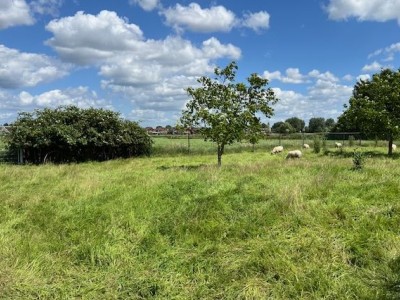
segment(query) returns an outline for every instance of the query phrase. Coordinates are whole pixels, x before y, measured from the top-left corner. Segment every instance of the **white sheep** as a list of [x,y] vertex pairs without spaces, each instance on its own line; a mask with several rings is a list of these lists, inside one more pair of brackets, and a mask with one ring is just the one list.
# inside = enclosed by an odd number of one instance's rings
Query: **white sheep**
[[310,146],[307,144],[303,144],[303,148],[306,149],[310,149]]
[[274,154],[279,153],[283,151],[283,146],[276,146],[276,148],[275,146],[271,152],[271,154]]
[[392,144],[392,150],[395,151],[397,147],[395,144]]
[[335,147],[338,148],[342,148],[342,143],[335,142]]
[[295,158],[301,158],[302,156],[302,152],[299,150],[292,150],[294,151],[289,151],[286,157],[286,159]]

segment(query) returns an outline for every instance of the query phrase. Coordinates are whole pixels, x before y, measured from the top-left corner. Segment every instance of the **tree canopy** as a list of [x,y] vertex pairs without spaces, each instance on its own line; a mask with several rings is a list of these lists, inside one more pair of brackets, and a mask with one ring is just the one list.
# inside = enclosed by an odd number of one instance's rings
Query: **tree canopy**
[[221,160],[225,146],[242,139],[249,133],[252,137],[256,137],[258,132],[262,130],[260,119],[256,114],[261,112],[264,116],[269,117],[273,115],[273,110],[270,104],[277,103],[277,99],[272,89],[266,87],[269,81],[256,74],[251,74],[247,79],[247,83],[235,82],[236,72],[238,68],[236,62],[232,62],[224,68],[214,68],[215,77],[214,79],[204,76],[198,79],[201,86],[197,88],[189,87],[186,91],[191,98],[182,113],[180,121],[185,128],[197,127],[206,140],[211,140],[217,144],[217,148],[218,166],[221,166]]
[[389,140],[388,147],[388,154],[392,155],[392,149],[393,139],[400,135],[400,70],[396,71],[388,69],[383,69],[380,73],[374,74],[370,80],[359,80],[354,87],[352,96],[349,101],[349,106],[345,105],[345,110],[338,120],[338,128],[355,128],[366,134]]
[[290,133],[294,133],[295,131],[295,130],[291,124],[287,122],[284,122],[280,121],[275,123],[274,123],[271,128],[272,132],[277,133],[286,134]]
[[304,120],[301,119],[297,117],[291,117],[293,118],[288,118],[285,122],[290,124],[295,132],[300,132],[304,130],[305,124]]
[[333,130],[334,126],[335,128],[336,123],[334,119],[332,118],[328,118],[327,120],[326,118],[325,125],[326,131],[330,131]]
[[32,113],[21,112],[16,121],[12,124],[10,132],[7,136],[7,142],[10,148],[16,150],[23,150],[26,162],[41,163],[50,160],[54,162],[63,162],[93,160],[105,160],[120,157],[127,157],[146,154],[150,154],[152,141],[145,131],[135,122],[121,119],[118,113],[108,110],[91,108],[87,109],[81,109],[75,106],[62,106],[55,109],[46,108],[42,110],[36,110]]
[[326,131],[326,122],[324,118],[320,117],[314,117],[309,120],[308,131],[309,132],[311,133],[324,132]]

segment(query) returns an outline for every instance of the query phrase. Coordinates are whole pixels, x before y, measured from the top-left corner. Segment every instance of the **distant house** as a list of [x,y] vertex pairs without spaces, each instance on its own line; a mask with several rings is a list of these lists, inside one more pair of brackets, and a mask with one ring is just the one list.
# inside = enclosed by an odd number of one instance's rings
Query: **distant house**
[[152,134],[152,133],[154,130],[154,128],[150,127],[146,127],[145,130],[146,130],[148,134]]

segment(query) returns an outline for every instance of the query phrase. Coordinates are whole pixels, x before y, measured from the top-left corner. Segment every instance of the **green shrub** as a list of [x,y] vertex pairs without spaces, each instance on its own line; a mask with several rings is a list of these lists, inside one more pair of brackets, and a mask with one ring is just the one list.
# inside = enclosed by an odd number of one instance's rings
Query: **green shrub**
[[320,153],[321,149],[321,140],[319,136],[315,136],[313,141],[314,145],[314,149],[313,147],[315,153]]
[[362,152],[358,152],[356,148],[353,153],[353,165],[352,169],[355,170],[359,170],[363,169],[365,161],[365,159]]
[[6,139],[9,149],[15,150],[23,149],[25,161],[31,163],[42,163],[47,161],[62,162],[97,160],[105,160],[150,154],[152,142],[146,131],[135,122],[124,120],[120,118],[118,113],[108,110],[91,108],[83,109],[73,106],[62,106],[55,109],[46,108],[42,110],[36,110],[32,113],[20,113],[16,122],[12,124],[11,130]]

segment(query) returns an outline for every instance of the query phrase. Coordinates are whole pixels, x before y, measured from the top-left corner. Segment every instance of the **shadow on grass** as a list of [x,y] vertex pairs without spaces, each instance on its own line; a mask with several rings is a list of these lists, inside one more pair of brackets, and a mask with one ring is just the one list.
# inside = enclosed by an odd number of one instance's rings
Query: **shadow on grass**
[[391,272],[385,276],[386,278],[383,288],[384,295],[383,299],[388,300],[400,299],[400,256],[399,256],[393,260],[389,263],[389,267]]
[[202,164],[198,165],[190,165],[172,166],[161,166],[156,168],[159,170],[179,170],[194,171],[199,169],[202,168],[206,167],[208,165]]
[[[365,157],[372,158],[390,158],[394,160],[400,159],[400,153],[393,153],[392,156],[388,156],[388,154],[377,151],[360,151]],[[354,153],[354,151],[339,150],[332,151],[327,149],[324,153],[325,155],[345,158],[349,158],[353,157]]]

